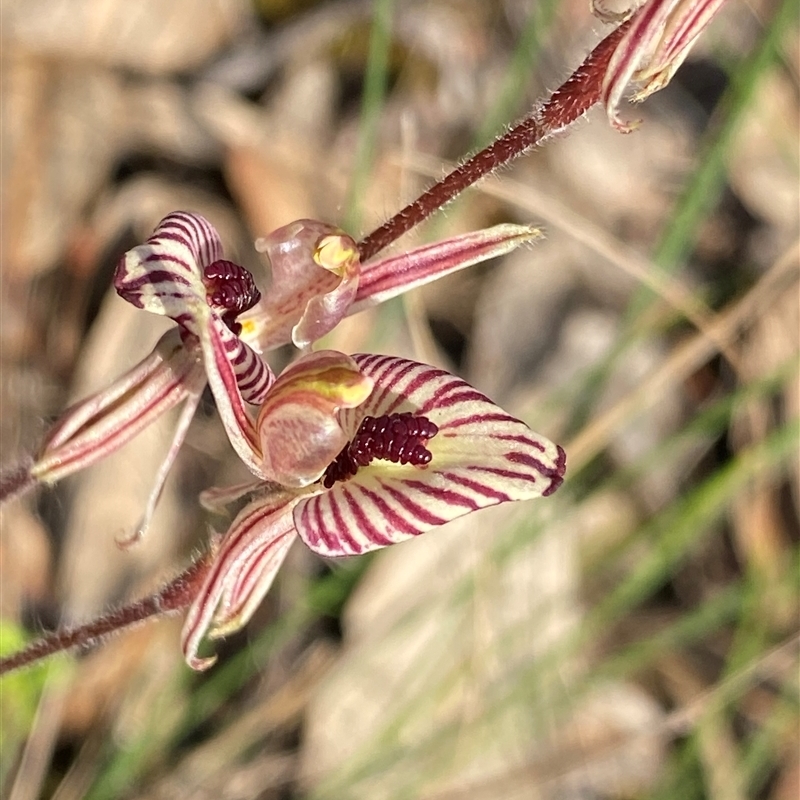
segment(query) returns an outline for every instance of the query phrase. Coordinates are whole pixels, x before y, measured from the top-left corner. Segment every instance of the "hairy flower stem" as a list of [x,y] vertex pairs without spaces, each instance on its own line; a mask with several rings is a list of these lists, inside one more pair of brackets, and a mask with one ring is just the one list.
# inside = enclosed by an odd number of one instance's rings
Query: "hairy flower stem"
[[538,104],[528,116],[488,146],[473,156],[362,240],[358,246],[361,261],[365,262],[448,203],[469,186],[540,144],[547,138],[565,129],[601,100],[603,80],[611,58],[629,25],[626,21],[598,44],[577,70],[544,103]]
[[156,593],[109,612],[85,624],[54,631],[33,642],[23,649],[9,656],[0,659],[0,675],[34,663],[53,654],[75,648],[90,648],[112,634],[142,622],[151,617],[159,617],[182,611],[189,606],[199,590],[211,564],[211,554],[205,554],[193,563],[190,567],[159,589]]

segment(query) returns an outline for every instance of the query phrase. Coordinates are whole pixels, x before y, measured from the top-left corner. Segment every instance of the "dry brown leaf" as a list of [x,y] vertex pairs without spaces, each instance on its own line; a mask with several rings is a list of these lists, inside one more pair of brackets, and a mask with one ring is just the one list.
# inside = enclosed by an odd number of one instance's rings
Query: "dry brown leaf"
[[[557,341],[571,301],[576,299],[578,276],[575,266],[579,251],[562,237],[527,248],[520,249],[493,266],[484,283],[477,302],[469,356],[469,374],[480,378],[482,387],[490,396],[503,398],[514,385],[531,380],[547,353],[552,352]],[[565,372],[572,372],[572,364],[562,363]]]
[[150,153],[171,159],[183,164],[200,164],[212,167],[217,165],[221,157],[221,147],[209,130],[194,114],[194,94],[176,82],[156,79],[126,86],[123,99],[125,104],[126,138],[130,150],[137,153]]
[[[506,686],[520,668],[531,668],[575,628],[579,615],[574,533],[580,513],[553,519],[553,509],[535,508],[550,519],[545,531],[532,543],[515,551],[514,557],[496,568],[490,555],[499,532],[529,522],[533,506],[497,507],[463,518],[417,542],[382,553],[356,591],[345,612],[345,650],[318,693],[309,713],[302,763],[306,784],[330,787],[324,780],[358,764],[380,760],[381,770],[368,770],[352,783],[332,784],[352,797],[387,798],[404,789],[421,797],[457,796],[459,788],[552,760],[552,743],[578,736],[575,728],[591,722],[607,731],[616,728],[646,730],[658,712],[652,701],[641,694],[630,706],[607,694],[605,717],[598,723],[593,701],[569,700],[571,722],[563,729],[558,709],[569,696],[570,678],[578,665],[561,659],[556,670],[542,670],[536,708],[519,703],[498,709],[488,700],[498,686]],[[650,786],[661,765],[661,744],[646,757],[619,750],[594,769],[584,767],[591,747],[573,751],[566,780],[548,784],[553,775],[534,767],[523,782],[505,797],[528,797],[532,786],[547,785],[537,797],[573,797],[559,792],[574,785]],[[382,748],[405,742],[404,756],[384,762]],[[450,723],[456,727],[445,743],[436,737],[436,731]],[[459,586],[469,586],[474,594],[458,602]],[[622,721],[629,706],[633,723]]]
[[225,161],[225,172],[232,193],[243,210],[253,236],[262,236],[294,220],[314,217],[313,206],[306,184],[290,166],[262,151],[247,147],[232,147],[228,151]]
[[240,31],[251,18],[251,5],[245,0],[173,0],[167,4],[159,0],[138,0],[134,3],[123,0],[94,0],[90,4],[80,0],[21,0],[4,9],[6,29],[15,41],[29,50],[46,56],[94,62],[154,74],[180,70],[185,71],[198,66]]
[[64,254],[69,236],[88,203],[103,184],[124,138],[124,118],[119,78],[88,65],[75,65],[22,55],[19,49],[7,46],[3,62],[4,89],[2,99],[4,170],[2,177],[3,200],[4,274],[12,278],[29,277],[52,266]]

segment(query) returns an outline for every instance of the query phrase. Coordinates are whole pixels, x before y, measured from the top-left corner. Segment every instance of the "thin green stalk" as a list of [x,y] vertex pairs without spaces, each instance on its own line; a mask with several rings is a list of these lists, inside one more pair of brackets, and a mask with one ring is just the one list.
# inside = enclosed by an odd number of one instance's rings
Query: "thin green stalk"
[[373,167],[381,112],[385,101],[391,44],[391,25],[394,0],[375,0],[364,86],[358,142],[353,173],[346,203],[344,226],[345,230],[356,231],[360,229],[364,197]]
[[474,144],[475,148],[485,147],[497,134],[500,128],[518,113],[518,106],[538,62],[544,38],[550,28],[559,6],[557,0],[547,0],[530,5],[530,12],[506,73],[496,101],[485,117],[476,134]]
[[753,477],[775,467],[796,453],[799,428],[796,420],[741,454],[729,464],[720,469],[700,486],[684,496],[646,527],[644,537],[652,539],[654,549],[619,587],[587,617],[585,631],[606,630],[611,623],[655,591],[664,581],[670,570],[699,539],[708,528],[726,509],[732,497]]
[[[761,796],[773,770],[787,757],[793,738],[793,732],[797,731],[800,718],[797,696],[791,697],[785,686],[783,694],[775,699],[775,706],[765,724],[751,739],[746,746],[740,767],[744,784],[747,788],[749,798]],[[790,677],[788,682],[796,690],[796,675]]]
[[671,625],[652,636],[635,642],[607,658],[593,673],[593,680],[608,677],[626,678],[650,666],[667,652],[674,652],[700,642],[706,637],[733,621],[741,613],[743,586],[740,582],[725,588],[702,604],[697,609],[682,616]]
[[696,739],[692,737],[680,745],[677,752],[664,771],[664,781],[651,796],[651,800],[677,800],[702,800],[706,797]]
[[695,244],[700,227],[720,197],[726,181],[727,160],[732,143],[742,121],[749,109],[760,80],[780,55],[779,43],[798,18],[798,0],[782,0],[756,46],[731,74],[729,83],[700,146],[697,165],[674,208],[673,213],[652,259],[666,271],[672,272],[685,261]]

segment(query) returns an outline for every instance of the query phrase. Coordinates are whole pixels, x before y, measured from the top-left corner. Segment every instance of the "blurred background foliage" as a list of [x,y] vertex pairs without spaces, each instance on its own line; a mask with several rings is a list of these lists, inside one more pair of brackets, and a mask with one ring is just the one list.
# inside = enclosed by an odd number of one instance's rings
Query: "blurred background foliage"
[[[544,242],[345,321],[327,343],[350,353],[367,349],[409,356],[452,369],[568,450],[568,482],[550,500],[486,510],[374,557],[326,564],[297,547],[249,629],[219,645],[220,663],[206,675],[191,674],[179,656],[179,619],[143,626],[87,654],[14,676],[0,684],[2,795],[13,798],[448,799],[463,798],[793,800],[800,784],[798,689],[798,205],[798,6],[794,0],[730,1],[667,89],[626,114],[644,123],[628,137],[612,131],[600,113],[478,186],[398,247],[508,220],[542,225]],[[374,0],[94,0],[8,0],[2,8],[2,267],[0,287],[1,463],[28,454],[64,405],[113,379],[146,353],[159,336],[158,321],[127,306],[108,290],[115,261],[175,208],[202,212],[221,230],[229,255],[267,278],[251,244],[256,237],[300,216],[342,223],[357,237],[368,232],[460,157],[485,142],[571,72],[603,31],[582,0]],[[6,651],[44,628],[83,618],[156,586],[228,522],[201,513],[198,492],[244,478],[207,399],[198,414],[146,541],[121,553],[114,538],[134,526],[170,433],[167,419],[102,465],[2,511],[0,645]]]

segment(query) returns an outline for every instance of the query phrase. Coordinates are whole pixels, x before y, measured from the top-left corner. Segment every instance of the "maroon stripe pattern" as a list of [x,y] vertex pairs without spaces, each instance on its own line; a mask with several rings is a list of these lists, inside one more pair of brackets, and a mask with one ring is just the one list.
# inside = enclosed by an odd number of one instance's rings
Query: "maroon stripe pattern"
[[[631,18],[623,36],[610,58],[603,78],[601,99],[611,124],[622,132],[628,132],[637,127],[640,121],[624,122],[618,117],[618,107],[630,82],[639,82],[642,86],[632,99],[636,102],[640,102],[669,83],[675,72],[686,57],[695,41],[724,4],[725,0],[652,0],[641,6]],[[597,16],[604,17],[599,2],[594,9]]]
[[393,356],[355,355],[354,360],[375,385],[371,396],[359,407],[340,412],[340,423],[352,442],[364,418],[406,413],[424,417],[439,430],[426,446],[432,455],[429,464],[405,464],[376,459],[326,490],[300,500],[293,513],[298,534],[313,551],[326,556],[356,555],[399,542],[467,513],[493,504],[550,495],[562,484],[567,460],[563,449],[533,431],[456,376],[435,368]]
[[206,669],[214,663],[215,657],[201,658],[197,655],[201,640],[210,631],[211,638],[218,638],[240,628],[248,621],[270,587],[291,545],[296,538],[291,511],[298,499],[296,495],[273,486],[273,492],[252,502],[239,513],[214,555],[213,564],[189,610],[182,632],[182,646],[188,665],[199,670]]
[[348,312],[352,314],[385,301],[408,291],[475,264],[506,254],[522,244],[534,242],[543,236],[538,229],[523,225],[503,224],[491,228],[464,234],[404,252],[391,255],[364,265],[355,299]]
[[199,396],[205,381],[201,365],[182,348],[178,334],[173,330],[165,334],[149,356],[107,389],[89,397],[67,410],[48,435],[31,470],[38,481],[53,484],[65,477],[96,462],[119,449],[168,410],[189,396]]
[[[173,212],[163,219],[146,243],[131,250],[120,260],[115,273],[115,286],[119,295],[137,307],[171,318],[182,327],[184,344],[190,352],[195,348],[200,356],[222,420],[233,447],[254,474],[263,478],[259,448],[253,422],[245,403],[261,404],[275,379],[267,363],[233,332],[239,325],[231,315],[231,309],[247,307],[258,298],[253,286],[243,278],[244,268],[222,261],[222,246],[217,232],[203,216],[185,212]],[[226,264],[226,276],[235,267],[238,271],[236,284],[245,287],[247,296],[238,307],[236,298],[228,298],[225,308],[217,308],[216,281],[210,282],[206,269],[217,275],[213,265]],[[209,291],[216,306],[209,305]]]

